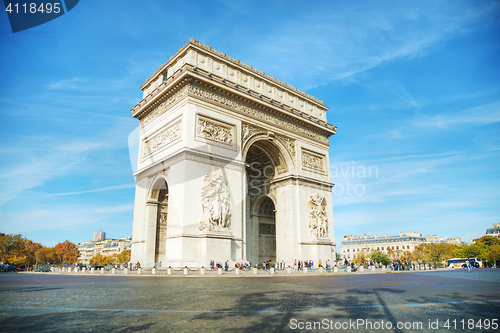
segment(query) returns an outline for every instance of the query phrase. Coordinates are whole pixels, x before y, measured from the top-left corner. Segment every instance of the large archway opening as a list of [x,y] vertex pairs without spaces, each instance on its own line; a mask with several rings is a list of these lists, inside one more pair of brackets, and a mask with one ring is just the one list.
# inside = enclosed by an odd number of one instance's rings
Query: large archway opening
[[259,250],[259,262],[276,261],[276,230],[275,207],[273,201],[267,196],[261,203],[259,207],[258,214]]
[[288,171],[287,164],[282,154],[276,145],[270,140],[265,139],[252,142],[245,155],[246,174],[248,190],[247,191],[247,258],[254,264],[277,260],[276,223],[276,199],[273,195],[270,190],[274,180],[282,174]]
[[163,179],[159,179],[154,185],[153,189],[151,192],[151,200],[156,206],[156,218],[155,239],[154,262],[161,265],[161,261],[165,259],[166,249],[166,233],[167,227],[168,205],[168,187],[166,181]]

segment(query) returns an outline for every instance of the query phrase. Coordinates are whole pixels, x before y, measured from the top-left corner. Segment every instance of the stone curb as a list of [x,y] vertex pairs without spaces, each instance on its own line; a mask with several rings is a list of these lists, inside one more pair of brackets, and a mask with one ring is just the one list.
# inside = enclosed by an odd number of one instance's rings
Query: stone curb
[[295,271],[291,274],[286,273],[286,271],[278,271],[279,273],[272,274],[261,271],[257,274],[253,274],[252,271],[240,271],[239,275],[232,271],[220,275],[215,271],[207,271],[206,269],[204,276],[198,271],[189,272],[186,276],[182,270],[169,275],[164,271],[158,272],[155,274],[143,271],[142,274],[138,274],[137,271],[129,271],[126,275],[122,272],[118,272],[114,274],[107,272],[103,274],[97,272],[93,273],[88,272],[84,273],[66,272],[36,272],[26,271],[18,272],[18,274],[47,274],[56,275],[79,276],[90,276],[129,277],[150,277],[154,278],[158,277],[163,278],[215,278],[219,277],[226,278],[271,277],[269,278],[282,277],[297,277],[320,276],[352,276],[361,275],[384,274],[418,273],[421,272],[437,272],[450,271],[450,269],[444,268],[440,268],[436,270],[394,271],[385,271],[379,270],[375,271],[353,272],[324,273],[314,272],[302,273],[304,272]]

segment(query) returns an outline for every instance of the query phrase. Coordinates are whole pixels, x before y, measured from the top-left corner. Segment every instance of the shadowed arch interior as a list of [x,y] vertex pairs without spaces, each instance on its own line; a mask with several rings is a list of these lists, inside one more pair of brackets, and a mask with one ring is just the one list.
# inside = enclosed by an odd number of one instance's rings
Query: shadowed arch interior
[[[259,264],[270,261],[276,261],[276,217],[275,204],[268,195],[270,186],[273,180],[279,175],[288,171],[287,164],[284,157],[280,151],[271,140],[260,140],[251,144],[248,150],[245,158],[246,172],[248,184],[249,210],[248,221],[252,220],[252,226],[249,226],[249,238],[248,246],[249,256],[254,262],[258,260]],[[266,195],[263,199],[261,195]]]
[[151,204],[157,205],[156,224],[155,247],[155,263],[159,264],[165,258],[166,240],[167,221],[168,211],[168,186],[165,180],[163,178],[157,180],[154,185],[151,191]]
[[272,200],[267,196],[260,204],[258,211],[258,221],[259,243],[259,262],[262,263],[262,262],[275,261],[276,259],[276,231],[275,210],[275,206]]

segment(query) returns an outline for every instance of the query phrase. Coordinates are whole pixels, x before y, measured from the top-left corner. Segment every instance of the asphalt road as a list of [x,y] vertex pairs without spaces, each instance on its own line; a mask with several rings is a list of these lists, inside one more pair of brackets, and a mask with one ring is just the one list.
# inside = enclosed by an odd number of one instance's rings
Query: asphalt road
[[92,275],[8,273],[0,273],[0,331],[18,332],[269,332],[323,331],[338,332],[500,332],[500,269],[478,269],[471,271],[461,270],[368,274],[318,275],[296,274],[288,276],[194,277],[143,276]]

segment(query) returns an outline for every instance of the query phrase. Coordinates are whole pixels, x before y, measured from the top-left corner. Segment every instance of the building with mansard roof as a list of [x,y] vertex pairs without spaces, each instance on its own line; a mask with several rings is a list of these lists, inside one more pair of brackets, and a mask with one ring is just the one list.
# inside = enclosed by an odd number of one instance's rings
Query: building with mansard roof
[[461,239],[457,237],[451,238],[440,237],[436,235],[432,235],[422,236],[422,234],[414,232],[408,232],[404,235],[401,231],[399,235],[389,236],[385,234],[379,237],[377,234],[371,235],[364,234],[363,236],[345,236],[340,248],[342,258],[349,260],[353,260],[359,252],[369,252],[375,250],[381,250],[382,252],[387,254],[390,249],[394,251],[408,251],[413,252],[416,246],[425,243],[436,243],[443,242],[451,244],[461,244]]

